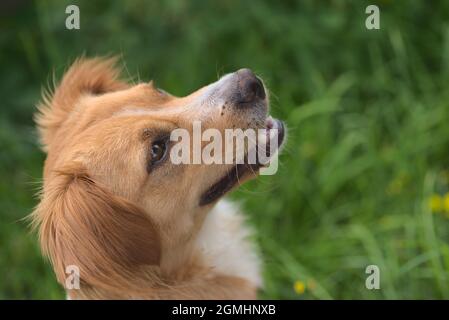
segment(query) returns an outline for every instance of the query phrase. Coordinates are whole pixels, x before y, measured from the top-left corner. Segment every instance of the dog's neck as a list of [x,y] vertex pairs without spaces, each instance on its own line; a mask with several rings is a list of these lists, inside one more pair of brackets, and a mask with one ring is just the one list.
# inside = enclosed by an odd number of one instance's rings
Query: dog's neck
[[259,266],[259,260],[251,243],[246,240],[249,232],[243,223],[243,218],[234,205],[227,201],[221,201],[207,216],[200,229],[194,232],[189,239],[176,245],[167,246],[162,257],[161,265],[157,267],[146,267],[133,271],[129,288],[124,288],[119,292],[99,288],[83,287],[79,290],[73,290],[69,293],[71,298],[90,299],[136,299],[230,299],[235,298],[248,299],[256,297],[256,288],[261,285]]
[[69,290],[68,297],[72,299],[133,299],[137,298],[150,299],[171,299],[176,298],[168,288],[172,287],[174,292],[174,287],[192,280],[198,281],[207,274],[206,270],[208,269],[202,262],[201,256],[196,249],[196,245],[197,232],[191,239],[177,245],[166,246],[163,250],[164,253],[161,258],[161,262],[159,266],[143,266],[130,270],[126,270],[129,276],[129,288],[122,287],[120,292],[113,289],[95,287],[81,284],[80,290]]

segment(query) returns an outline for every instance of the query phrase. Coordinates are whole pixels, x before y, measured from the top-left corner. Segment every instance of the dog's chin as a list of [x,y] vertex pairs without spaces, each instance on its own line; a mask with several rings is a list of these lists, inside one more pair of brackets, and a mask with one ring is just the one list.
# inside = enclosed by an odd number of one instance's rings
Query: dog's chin
[[[245,159],[244,163],[235,165],[221,178],[205,191],[200,198],[200,206],[203,206],[211,204],[215,202],[238,185],[257,177],[259,173],[259,169],[265,167],[269,164],[269,161],[262,163],[257,159],[256,163],[251,164]],[[270,116],[265,120],[266,138],[266,145],[265,143],[266,154],[269,159],[271,157],[277,152],[284,142],[285,134],[285,127],[283,122]],[[277,144],[276,148],[270,148],[270,142],[273,138],[277,139]],[[259,144],[256,148],[256,155],[258,152]],[[277,129],[277,134],[272,134],[276,131]]]

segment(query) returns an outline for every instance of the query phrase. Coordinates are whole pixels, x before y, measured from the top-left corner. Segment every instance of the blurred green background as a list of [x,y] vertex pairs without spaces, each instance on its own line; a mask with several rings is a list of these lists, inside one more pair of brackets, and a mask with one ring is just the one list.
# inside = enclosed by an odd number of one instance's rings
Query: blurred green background
[[[342,299],[449,298],[449,165],[449,1],[443,1],[256,1],[73,1],[2,1],[0,8],[0,299],[65,298],[48,264],[41,258],[35,237],[20,219],[30,213],[36,204],[44,156],[39,149],[32,117],[42,88],[51,86],[53,73],[58,79],[71,61],[82,54],[91,55],[120,54],[126,76],[144,80],[154,79],[158,86],[176,95],[185,95],[224,74],[243,67],[250,67],[263,78],[271,90],[273,115],[286,120],[289,127],[289,140],[282,157],[278,173],[247,184],[231,196],[241,200],[257,233],[257,240],[263,254],[265,287],[259,297],[278,299]],[[77,4],[81,12],[81,30],[67,30],[65,9],[68,4]],[[378,4],[381,16],[381,30],[367,30],[365,9],[368,4]],[[365,268],[372,263],[380,268],[380,290],[367,290]]]

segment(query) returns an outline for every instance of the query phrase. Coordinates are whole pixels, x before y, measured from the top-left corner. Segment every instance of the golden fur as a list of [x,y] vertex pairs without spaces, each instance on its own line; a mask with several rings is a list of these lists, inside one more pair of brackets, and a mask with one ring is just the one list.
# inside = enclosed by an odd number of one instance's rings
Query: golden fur
[[[257,127],[261,124],[242,119],[229,112],[218,115],[206,114],[197,104],[205,89],[201,89],[186,97],[180,98],[158,91],[151,82],[132,85],[119,79],[119,71],[114,67],[115,59],[78,59],[66,73],[53,94],[45,93],[36,118],[44,150],[48,153],[44,170],[44,181],[40,202],[32,215],[34,225],[38,229],[42,251],[51,261],[59,283],[65,284],[67,265],[78,265],[81,273],[81,289],[67,291],[71,299],[116,299],[127,298],[160,299],[255,299],[257,283],[243,277],[226,273],[208,263],[208,258],[199,248],[196,240],[205,219],[212,206],[197,207],[198,196],[229,169],[228,165],[164,166],[148,175],[144,170],[148,145],[158,131],[169,131],[175,128],[190,128],[193,119],[202,118],[205,127],[225,128],[230,126]],[[226,230],[231,234],[244,227],[237,218],[237,224]],[[255,253],[248,245],[248,255]],[[257,261],[253,269],[258,271]]]

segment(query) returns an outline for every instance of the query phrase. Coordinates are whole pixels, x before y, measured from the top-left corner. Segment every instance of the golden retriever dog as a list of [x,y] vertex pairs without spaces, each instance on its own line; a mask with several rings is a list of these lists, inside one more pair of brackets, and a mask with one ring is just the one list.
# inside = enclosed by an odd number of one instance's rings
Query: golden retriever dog
[[[152,82],[132,84],[121,79],[114,58],[82,58],[74,62],[52,93],[44,93],[36,119],[43,149],[47,154],[39,203],[31,216],[34,227],[38,230],[40,243],[43,253],[50,260],[59,283],[65,287],[68,299],[254,299],[258,289],[262,284],[257,250],[248,238],[250,233],[237,206],[221,198],[241,183],[257,176],[262,164],[173,164],[167,155],[174,142],[168,139],[174,129],[183,128],[191,132],[193,121],[201,121],[203,129],[213,128],[222,131],[228,128],[279,129],[279,145],[283,143],[284,129],[282,122],[268,116],[268,96],[262,81],[248,69],[241,69],[185,97],[176,97],[155,87]],[[79,268],[79,288],[67,288],[66,282],[70,265]]]

